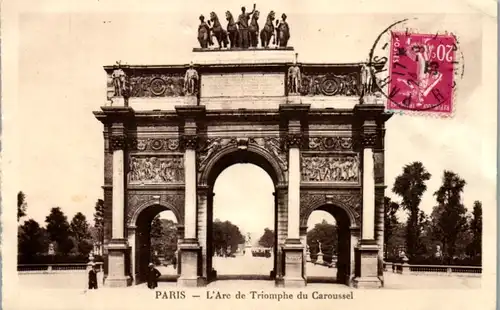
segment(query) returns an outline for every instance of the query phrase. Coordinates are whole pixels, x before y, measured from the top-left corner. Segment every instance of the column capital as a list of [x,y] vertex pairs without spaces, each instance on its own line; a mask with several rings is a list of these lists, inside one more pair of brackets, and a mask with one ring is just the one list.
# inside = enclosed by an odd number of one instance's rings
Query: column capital
[[110,138],[110,145],[112,150],[123,150],[126,148],[127,144],[127,136],[124,134],[113,134]]
[[288,133],[286,137],[286,144],[288,148],[301,148],[302,144],[303,146],[304,138],[302,134],[303,133]]
[[185,149],[196,150],[199,141],[199,137],[196,135],[190,134],[186,134],[181,136],[181,140],[182,144]]

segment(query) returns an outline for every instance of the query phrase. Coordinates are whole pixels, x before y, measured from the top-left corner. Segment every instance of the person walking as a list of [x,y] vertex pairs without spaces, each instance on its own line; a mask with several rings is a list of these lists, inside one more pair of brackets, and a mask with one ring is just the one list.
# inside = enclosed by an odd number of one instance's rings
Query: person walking
[[172,261],[171,261],[173,265],[173,268],[176,269],[177,269],[177,252],[175,252],[172,258]]
[[158,285],[158,279],[161,275],[161,273],[154,267],[153,263],[150,263],[148,267],[149,267],[148,273],[147,276],[147,282],[148,288],[153,289],[157,287]]
[[94,289],[98,289],[97,276],[97,272],[96,268],[95,263],[91,262],[93,263],[90,264],[91,268],[88,273],[88,288],[89,290]]

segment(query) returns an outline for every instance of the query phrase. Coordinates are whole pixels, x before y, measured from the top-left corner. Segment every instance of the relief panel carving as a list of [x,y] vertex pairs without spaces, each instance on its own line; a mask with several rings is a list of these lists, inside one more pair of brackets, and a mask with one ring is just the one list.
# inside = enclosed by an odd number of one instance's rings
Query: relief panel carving
[[140,74],[131,76],[130,79],[131,97],[171,97],[184,96],[184,76],[181,74]]
[[359,183],[360,173],[360,167],[358,155],[353,155],[351,156],[302,156],[301,163],[302,181],[309,182],[328,182],[351,183]]
[[302,79],[300,91],[302,95],[317,96],[359,96],[360,92],[358,83],[359,77],[359,73],[341,74],[325,74],[307,73],[302,75]]
[[157,156],[131,156],[129,161],[130,165],[128,176],[129,184],[151,184],[174,183],[184,183],[184,172],[183,157],[181,156],[155,157]]

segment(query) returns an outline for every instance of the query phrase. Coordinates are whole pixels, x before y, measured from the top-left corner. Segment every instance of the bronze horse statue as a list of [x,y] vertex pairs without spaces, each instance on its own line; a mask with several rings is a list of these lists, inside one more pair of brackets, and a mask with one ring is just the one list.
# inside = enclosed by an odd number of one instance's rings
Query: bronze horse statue
[[255,11],[252,15],[251,21],[249,26],[250,42],[250,46],[256,48],[258,45],[258,41],[259,29],[258,20],[260,15],[259,11]]
[[240,47],[241,45],[238,28],[233,16],[231,12],[230,11],[226,11],[226,19],[228,22],[227,28],[227,32],[229,39],[231,48]]
[[210,14],[210,21],[212,21],[213,25],[211,29],[211,33],[216,39],[220,48],[225,47],[223,48],[227,48],[228,43],[228,39],[227,32],[223,29],[217,16],[216,13],[212,12]]
[[264,27],[260,33],[261,42],[261,46],[267,48],[270,43],[272,37],[273,39],[273,44],[275,44],[275,27],[273,23],[275,19],[275,13],[276,12],[272,11],[268,14],[266,22]]

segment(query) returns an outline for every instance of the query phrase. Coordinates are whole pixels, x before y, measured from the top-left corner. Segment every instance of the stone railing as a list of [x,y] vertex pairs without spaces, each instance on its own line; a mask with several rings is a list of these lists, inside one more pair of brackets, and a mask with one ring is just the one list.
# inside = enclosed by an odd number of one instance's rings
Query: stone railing
[[441,265],[422,265],[403,263],[398,263],[384,262],[384,272],[391,272],[399,274],[424,275],[436,275],[453,276],[476,277],[480,277],[482,272],[482,266],[463,266]]
[[[25,274],[36,274],[40,273],[44,274],[49,273],[56,273],[79,272],[83,272],[88,270],[88,263],[68,263],[66,264],[18,264],[17,269],[18,273]],[[99,271],[103,271],[103,263],[101,262],[94,263]]]

